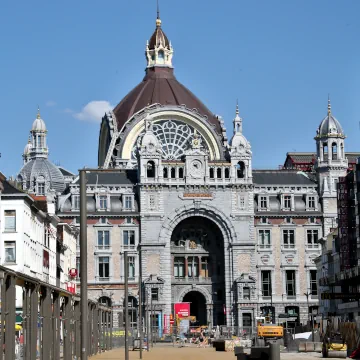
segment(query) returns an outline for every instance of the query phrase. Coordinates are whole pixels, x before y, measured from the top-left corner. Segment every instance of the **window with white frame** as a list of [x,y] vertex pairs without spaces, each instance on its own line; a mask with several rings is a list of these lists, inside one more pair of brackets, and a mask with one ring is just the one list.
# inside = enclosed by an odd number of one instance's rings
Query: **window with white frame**
[[286,270],[286,292],[287,296],[296,296],[296,285],[295,274],[295,270]]
[[269,270],[264,270],[262,271],[261,272],[261,280],[262,292],[262,296],[265,297],[271,296],[272,291],[271,280],[271,271]]
[[318,248],[319,246],[318,240],[319,236],[319,231],[316,229],[308,229],[307,232],[307,247],[310,248]]
[[110,247],[110,231],[106,230],[99,230],[98,233],[98,244],[97,244],[99,249],[109,249]]
[[45,182],[43,181],[39,181],[37,184],[37,194],[40,195],[45,195]]
[[291,210],[291,196],[289,195],[284,195],[283,198],[283,206],[284,210]]
[[258,234],[259,242],[258,240],[259,247],[263,249],[266,248],[270,248],[271,246],[271,231],[268,229],[260,229],[259,231],[258,229]]
[[109,280],[110,274],[110,269],[109,264],[110,266],[110,258],[108,257],[99,257],[98,260],[98,275],[100,280]]
[[5,256],[5,263],[15,263],[16,261],[16,242],[14,241],[6,241],[4,242]]
[[99,198],[99,204],[100,210],[106,210],[107,208],[108,199],[106,195],[100,195]]
[[311,295],[316,296],[318,295],[317,282],[317,271],[315,270],[310,270],[309,273],[309,277],[310,289]]
[[7,232],[12,232],[16,231],[16,211],[14,210],[5,210],[4,214],[5,216],[5,224],[4,230]]
[[132,210],[133,208],[133,199],[132,195],[125,195],[124,198],[124,209],[128,210]]
[[73,204],[73,209],[75,210],[79,210],[80,208],[80,195],[74,195],[72,196]]
[[315,200],[315,196],[308,196],[308,209],[310,210],[314,210],[316,209]]
[[135,231],[133,230],[124,230],[123,233],[123,246],[126,248],[135,248]]
[[128,278],[131,279],[135,279],[135,257],[133,256],[128,256]]
[[185,258],[183,257],[175,257],[174,260],[174,277],[177,278],[184,278],[185,276]]
[[283,244],[284,248],[294,248],[295,246],[295,234],[294,230],[288,229],[283,229]]
[[260,196],[260,210],[267,210],[268,206],[268,200],[267,196]]

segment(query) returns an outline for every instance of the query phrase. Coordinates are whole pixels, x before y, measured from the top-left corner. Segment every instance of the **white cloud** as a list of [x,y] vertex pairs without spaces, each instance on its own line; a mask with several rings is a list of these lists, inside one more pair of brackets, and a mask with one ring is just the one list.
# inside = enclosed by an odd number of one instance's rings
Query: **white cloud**
[[74,117],[78,119],[83,121],[100,122],[105,113],[106,112],[112,109],[113,107],[108,101],[100,100],[96,100],[90,102],[84,106],[81,112],[73,114]]
[[52,100],[50,100],[46,102],[46,106],[51,107],[56,105],[56,102]]

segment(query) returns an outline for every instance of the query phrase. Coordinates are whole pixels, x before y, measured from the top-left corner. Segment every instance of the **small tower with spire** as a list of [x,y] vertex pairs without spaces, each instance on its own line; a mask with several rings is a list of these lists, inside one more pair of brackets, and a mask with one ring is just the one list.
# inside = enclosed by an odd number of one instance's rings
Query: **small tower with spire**
[[145,55],[146,53],[147,64],[147,68],[156,67],[168,67],[172,68],[172,63],[173,49],[171,43],[163,31],[161,26],[162,22],[160,18],[159,4],[157,2],[157,9],[156,28],[154,32],[149,41],[147,41]]
[[230,153],[231,162],[232,166],[232,173],[231,177],[233,178],[235,182],[243,182],[252,181],[252,155],[251,148],[250,144],[245,137],[242,132],[242,123],[243,121],[239,114],[239,109],[238,102],[237,100],[236,106],[235,117],[233,121],[233,136],[231,140]]
[[36,118],[33,123],[30,133],[31,133],[31,149],[29,154],[31,159],[38,158],[48,158],[48,150],[46,138],[47,132],[46,126],[44,120],[41,118],[39,106]]

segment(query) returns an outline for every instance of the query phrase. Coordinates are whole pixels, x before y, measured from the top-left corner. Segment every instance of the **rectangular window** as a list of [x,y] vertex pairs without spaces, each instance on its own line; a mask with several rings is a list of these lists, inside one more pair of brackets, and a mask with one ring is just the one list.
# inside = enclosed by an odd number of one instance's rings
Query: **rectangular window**
[[132,204],[132,196],[125,196],[124,207],[124,208],[128,210],[132,210],[133,205]]
[[309,196],[308,199],[308,206],[309,210],[315,210],[315,196]]
[[250,300],[250,288],[248,287],[244,287],[243,290],[243,299],[246,300]]
[[271,243],[270,230],[259,230],[258,234],[259,236],[259,247],[264,249],[265,248],[269,248],[271,247]]
[[154,301],[158,301],[159,298],[158,293],[158,288],[151,288],[151,299]]
[[133,230],[124,230],[123,233],[123,246],[127,248],[131,248],[131,249],[135,248],[135,231]]
[[110,232],[106,230],[107,231],[101,230],[99,231],[98,232],[98,248],[101,249],[109,249],[110,247]]
[[267,210],[268,207],[267,202],[267,197],[265,196],[260,196],[260,210]]
[[38,183],[38,195],[45,195],[45,183],[41,182],[42,183]]
[[100,209],[102,210],[106,210],[107,208],[107,196],[100,196],[99,199]]
[[283,244],[284,248],[294,248],[295,246],[295,241],[294,230],[283,230]]
[[109,257],[99,257],[98,266],[98,272],[100,280],[108,280],[110,275],[109,274]]
[[291,196],[287,195],[284,195],[284,209],[289,210],[291,209]]
[[13,232],[16,231],[16,211],[14,210],[5,210],[4,215],[5,213],[5,231],[9,232]]
[[6,241],[4,242],[5,254],[5,262],[8,263],[15,263],[16,261],[16,242],[14,241]]
[[199,258],[197,257],[189,257],[188,260],[188,277],[191,278],[198,277],[199,275],[198,267],[199,265]]
[[78,210],[80,209],[80,196],[78,195],[73,195],[73,209]]
[[185,259],[180,257],[175,257],[174,260],[174,277],[177,278],[184,278],[185,276]]
[[261,271],[262,290],[262,296],[265,297],[271,296],[272,289],[271,284],[271,271],[269,270],[263,270],[265,271]]
[[128,278],[131,279],[135,279],[135,257],[131,256],[129,256],[128,259]]
[[243,327],[252,327],[252,314],[250,313],[244,313],[242,314],[243,322]]
[[310,287],[311,295],[316,296],[318,295],[317,284],[317,274],[316,270],[310,270],[309,274],[310,276]]
[[317,248],[319,247],[318,240],[318,230],[307,230],[307,247],[310,248]]
[[243,196],[239,196],[239,208],[241,209],[245,209],[245,197]]
[[295,279],[295,270],[287,270],[286,273],[286,292],[287,296],[296,296],[296,289],[295,284],[296,286]]
[[210,268],[210,259],[207,257],[202,257],[201,260],[201,273],[200,275],[205,278],[207,278],[211,277]]

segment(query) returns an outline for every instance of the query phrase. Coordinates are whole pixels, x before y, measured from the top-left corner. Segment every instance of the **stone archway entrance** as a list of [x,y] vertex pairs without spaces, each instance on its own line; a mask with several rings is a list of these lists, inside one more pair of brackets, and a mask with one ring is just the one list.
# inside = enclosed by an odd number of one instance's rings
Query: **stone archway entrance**
[[195,316],[199,325],[207,325],[206,300],[204,296],[204,295],[197,291],[191,291],[185,295],[183,299],[183,302],[189,302],[190,304],[190,314],[191,316]]

